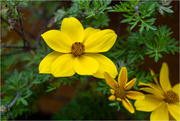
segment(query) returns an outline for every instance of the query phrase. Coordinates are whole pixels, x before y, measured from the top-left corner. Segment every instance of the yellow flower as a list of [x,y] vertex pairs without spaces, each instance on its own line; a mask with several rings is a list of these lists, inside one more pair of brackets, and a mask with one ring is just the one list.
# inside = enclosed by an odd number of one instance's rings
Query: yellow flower
[[[110,89],[111,94],[112,94],[109,98],[109,100],[114,101],[114,100],[121,101],[122,101],[123,106],[131,113],[134,113],[135,112],[133,107],[130,102],[127,98],[136,100],[141,99],[145,98],[144,97],[144,94],[136,91],[126,91],[128,90],[132,88],[132,87],[135,83],[137,79],[135,78],[130,81],[127,83],[128,78],[127,71],[126,67],[122,67],[119,74],[118,80],[118,84],[117,83],[107,72],[104,72],[104,76],[107,83],[111,88],[112,88],[114,89]],[[119,87],[118,85],[119,84]]]
[[[158,83],[157,78],[154,78],[154,80],[156,84],[152,83],[149,82],[148,84],[142,83],[138,84],[142,86],[148,86],[140,89],[142,90],[152,94],[146,94],[144,99],[142,100],[137,100],[135,103],[136,110],[138,110],[148,112],[152,112],[150,116],[150,120],[169,120],[169,112],[173,118],[174,117],[177,120],[179,120],[179,114],[180,116],[179,109],[179,103],[180,98],[179,91],[179,83],[177,84],[173,87],[171,87],[171,84],[169,80],[169,71],[167,63],[163,63],[162,66],[160,73],[160,79],[159,77],[160,83],[160,84]],[[154,72],[151,70],[150,69],[151,75],[154,75]]]
[[112,61],[110,59],[99,53],[108,51],[114,44],[116,40],[117,36],[113,30],[109,29],[102,30],[89,27],[84,30],[84,29],[81,23],[76,18],[72,17],[71,18],[67,18],[63,19],[61,26],[61,31],[59,30],[50,30],[42,34],[43,39],[44,39],[48,46],[52,48],[54,51],[47,55],[41,62],[39,66],[39,73],[44,73],[51,74],[55,77],[66,77],[71,76],[75,74],[75,72],[79,74],[80,75],[92,75],[95,77],[100,78],[104,78],[103,72],[106,71],[112,75],[110,76],[116,77],[118,72],[117,71],[116,67]]

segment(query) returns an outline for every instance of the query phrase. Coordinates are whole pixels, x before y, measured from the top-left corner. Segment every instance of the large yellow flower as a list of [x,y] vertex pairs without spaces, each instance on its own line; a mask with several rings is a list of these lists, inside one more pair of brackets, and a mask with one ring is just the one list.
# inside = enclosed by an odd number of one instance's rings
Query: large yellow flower
[[67,18],[63,19],[61,26],[61,31],[59,30],[50,30],[42,34],[43,40],[44,39],[48,46],[52,48],[54,51],[47,55],[41,62],[39,66],[39,73],[44,73],[51,74],[55,77],[64,77],[71,76],[75,74],[75,72],[79,74],[80,75],[92,75],[95,77],[100,78],[104,78],[103,74],[104,70],[111,74],[111,76],[116,77],[117,75],[117,71],[116,67],[112,61],[110,59],[99,53],[108,51],[114,44],[117,38],[117,36],[113,30],[109,29],[102,30],[89,27],[84,30],[84,29],[81,23],[76,18],[72,17],[71,18]]
[[[135,103],[136,110],[138,110],[148,112],[152,112],[150,116],[150,120],[169,120],[169,112],[173,118],[174,117],[177,120],[179,120],[179,114],[180,116],[179,107],[179,103],[180,98],[179,91],[179,83],[172,87],[171,86],[169,79],[169,72],[168,65],[165,63],[163,63],[162,66],[160,73],[160,79],[159,77],[160,82],[160,86],[157,80],[157,78],[154,78],[154,80],[156,84],[152,83],[149,82],[148,84],[142,83],[138,84],[142,86],[148,86],[140,89],[142,90],[152,94],[147,94],[143,100],[137,100]],[[154,75],[154,72],[151,70],[150,69],[151,75]]]
[[[132,87],[135,83],[137,79],[135,78],[130,81],[127,83],[128,78],[127,71],[126,67],[122,67],[119,74],[118,79],[118,84],[117,83],[107,72],[104,72],[104,76],[107,83],[111,88],[112,88],[114,89],[110,89],[111,94],[112,94],[108,99],[112,101],[116,100],[118,101],[122,101],[123,106],[131,113],[134,113],[135,112],[133,107],[130,102],[127,98],[135,100],[142,99],[144,98],[144,94],[137,91],[126,91],[128,90],[132,88]],[[119,87],[118,85],[119,84]]]

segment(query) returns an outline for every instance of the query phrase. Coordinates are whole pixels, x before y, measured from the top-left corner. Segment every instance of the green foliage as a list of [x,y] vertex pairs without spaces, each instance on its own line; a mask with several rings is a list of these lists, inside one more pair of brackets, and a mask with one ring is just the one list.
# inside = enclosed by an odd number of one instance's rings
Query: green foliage
[[128,14],[124,14],[122,15],[126,18],[122,20],[121,23],[126,23],[126,22],[131,25],[130,30],[132,30],[135,26],[139,26],[140,27],[139,31],[140,33],[144,30],[148,31],[149,30],[156,30],[158,29],[154,26],[153,25],[156,19],[156,18],[153,17],[154,12],[155,14],[156,7],[162,15],[164,14],[163,10],[164,11],[168,13],[173,13],[173,12],[170,8],[172,7],[166,7],[159,4],[158,3],[157,1],[152,1],[140,2],[140,0],[136,0],[132,1],[128,1],[122,2],[120,0],[120,5],[116,5],[112,7],[114,8],[109,11],[112,12],[125,12]]
[[83,94],[88,96],[77,96],[62,109],[56,114],[53,116],[53,120],[88,120],[86,119],[93,120],[105,120],[103,119],[111,120],[115,120],[117,119],[117,115],[115,115],[115,111],[113,107],[108,106],[108,102],[109,102],[105,96],[95,95],[94,95],[89,91],[86,90],[85,94]]
[[[118,5],[114,6],[112,11],[117,12],[127,12],[127,14],[123,14],[124,17],[126,17],[125,19],[121,21],[121,23],[125,23],[128,22],[131,26],[130,30],[131,30],[137,25],[140,27],[139,31],[141,32],[146,28],[147,32],[150,28],[152,30],[156,30],[156,28],[157,27],[153,26],[153,23],[155,22],[156,18],[147,18],[153,15],[151,14],[154,12],[155,8],[156,2],[141,2],[138,0],[136,1],[128,1],[124,2],[124,3],[120,1],[120,5]],[[138,24],[140,22],[139,26]]]
[[161,54],[171,52],[173,55],[175,52],[179,52],[178,41],[177,41],[171,37],[172,32],[169,30],[171,30],[169,27],[168,29],[166,25],[164,26],[159,26],[157,31],[150,30],[148,31],[144,31],[141,33],[136,32],[131,34],[132,35],[127,38],[127,41],[123,41],[122,39],[117,40],[117,44],[112,48],[113,54],[110,56],[115,60],[119,59],[117,58],[123,58],[125,57],[129,60],[125,60],[130,64],[128,65],[135,65],[139,66],[137,64],[142,62],[144,60],[144,56],[147,55],[149,55],[149,57],[154,57],[155,62],[157,62],[159,58],[161,58],[164,56]]
[[97,86],[96,91],[100,91],[105,95],[108,91],[109,93],[109,87],[106,82],[105,80],[102,80],[98,81],[97,85],[98,83],[98,88]]
[[6,5],[8,9],[8,12],[6,13],[10,14],[12,20],[13,19],[17,19],[19,17],[23,17],[18,13],[19,12],[17,11],[23,7],[27,7],[28,5],[28,0],[19,1],[9,0],[5,2]]
[[135,11],[135,7],[137,6],[140,1],[141,0],[136,0],[138,1],[131,1],[121,2],[120,0],[120,5],[117,5],[117,3],[114,7],[113,5],[113,9],[109,11],[114,12],[131,12]]
[[165,26],[159,26],[157,31],[145,31],[141,34],[135,34],[133,39],[137,39],[134,41],[140,41],[139,43],[142,45],[144,45],[144,54],[149,55],[149,57],[154,57],[155,62],[157,62],[160,57],[161,59],[163,55],[161,54],[166,53],[168,54],[170,51],[173,55],[175,52],[179,52],[178,41],[177,41],[170,36],[172,33],[170,28],[167,28],[166,24]]
[[107,7],[111,2],[111,0],[100,0],[96,1],[84,0],[73,0],[72,6],[69,8],[63,8],[56,10],[58,11],[54,13],[55,17],[54,16],[54,21],[58,23],[59,24],[61,24],[63,18],[66,17],[73,17],[71,16],[78,18],[85,18],[80,22],[85,23],[83,24],[86,28],[88,23],[88,26],[90,21],[94,27],[103,27],[108,26],[109,19],[106,11],[110,9],[112,7]]
[[171,10],[172,6],[170,6],[171,0],[161,0],[157,2],[156,6],[161,15],[163,15],[167,12],[168,13],[173,13],[173,10]]

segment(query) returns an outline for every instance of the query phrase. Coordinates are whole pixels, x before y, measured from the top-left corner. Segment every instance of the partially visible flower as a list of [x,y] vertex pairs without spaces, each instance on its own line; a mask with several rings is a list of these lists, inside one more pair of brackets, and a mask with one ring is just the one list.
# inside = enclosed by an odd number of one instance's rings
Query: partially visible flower
[[130,81],[127,83],[128,78],[127,71],[126,67],[122,67],[119,74],[118,81],[118,85],[117,82],[106,72],[104,72],[104,76],[107,83],[111,88],[112,88],[114,89],[110,89],[111,94],[112,94],[108,99],[112,101],[116,100],[118,101],[122,101],[123,106],[131,113],[134,113],[135,111],[129,100],[127,98],[135,100],[142,99],[144,98],[144,94],[140,92],[136,91],[126,91],[128,90],[132,88],[132,87],[135,83],[137,79],[135,78]]
[[[158,82],[156,77],[155,76],[154,80],[156,84],[149,82],[148,84],[142,83],[138,84],[142,86],[148,86],[146,87],[139,89],[147,92],[151,94],[146,94],[144,99],[142,100],[137,100],[135,103],[136,110],[148,112],[152,112],[150,116],[150,120],[168,120],[170,119],[169,112],[174,119],[179,120],[180,113],[179,110],[180,103],[179,87],[179,83],[172,87],[171,88],[171,84],[169,80],[169,71],[167,63],[163,63],[162,66],[160,73],[160,79],[159,77],[160,83],[160,85]],[[155,75],[153,71],[151,70],[150,69],[151,75]]]
[[61,31],[59,30],[50,30],[42,34],[43,40],[44,39],[48,46],[52,48],[54,51],[47,55],[41,62],[39,66],[39,73],[44,73],[51,74],[55,77],[66,77],[71,76],[75,74],[75,72],[79,74],[80,75],[92,75],[95,77],[100,78],[104,78],[103,73],[105,71],[107,71],[111,76],[116,77],[118,72],[117,71],[116,67],[112,61],[104,55],[100,54],[99,53],[108,51],[114,44],[116,40],[117,36],[113,30],[109,29],[102,30],[89,27],[84,30],[83,26],[82,25],[76,18],[72,17],[68,18],[63,19],[61,26]]

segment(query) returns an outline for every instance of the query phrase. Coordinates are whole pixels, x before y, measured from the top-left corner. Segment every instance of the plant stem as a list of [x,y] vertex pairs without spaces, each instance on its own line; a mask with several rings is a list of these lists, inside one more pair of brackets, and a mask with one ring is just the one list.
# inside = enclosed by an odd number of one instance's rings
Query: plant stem
[[16,102],[19,97],[19,91],[16,96],[12,102],[8,105],[8,108],[11,108]]

